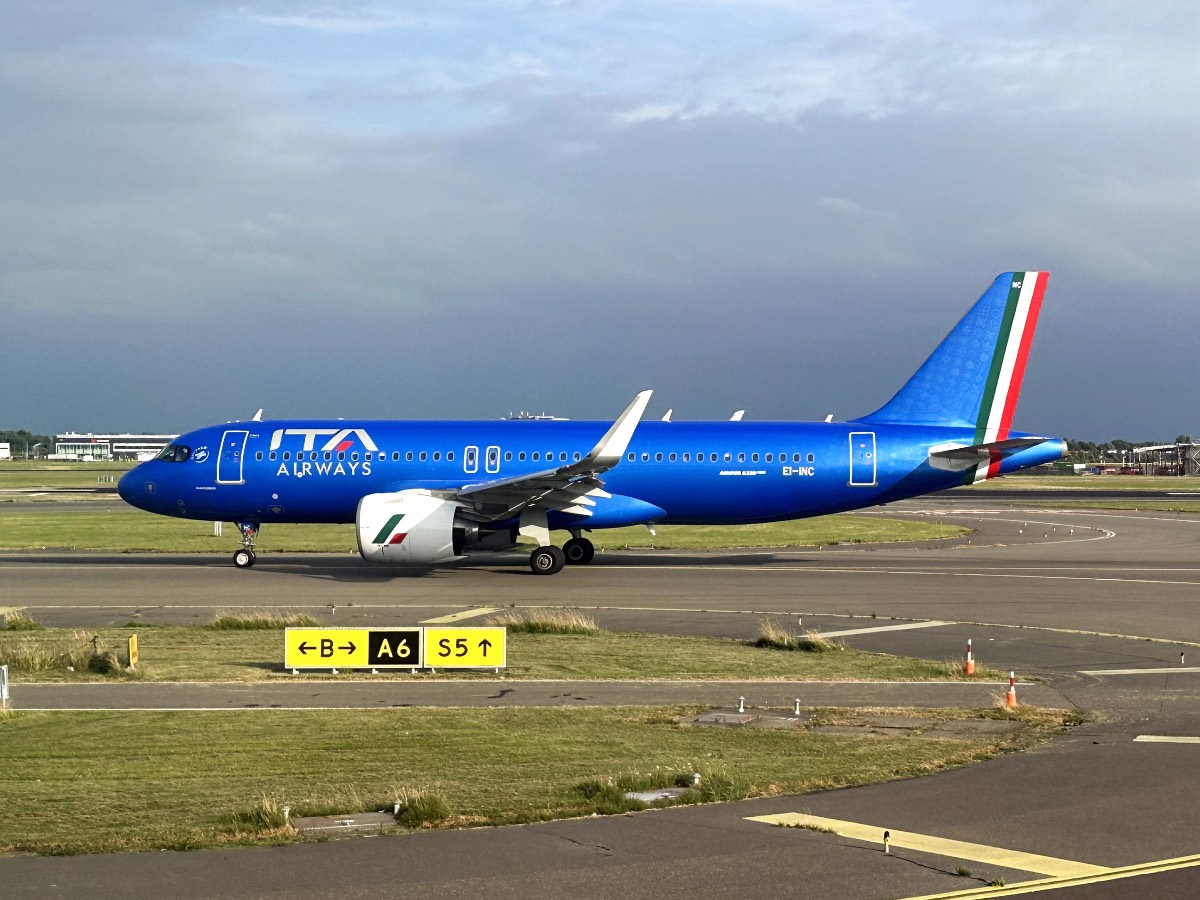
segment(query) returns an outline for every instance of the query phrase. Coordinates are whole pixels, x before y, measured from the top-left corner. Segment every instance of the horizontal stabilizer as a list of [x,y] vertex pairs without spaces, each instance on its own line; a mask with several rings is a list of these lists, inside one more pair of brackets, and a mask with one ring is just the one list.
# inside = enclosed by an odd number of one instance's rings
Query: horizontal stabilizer
[[1014,452],[1046,442],[1054,439],[1030,435],[1029,437],[1013,438],[966,446],[954,443],[932,447],[929,452],[929,463],[935,468],[954,471],[960,471],[981,464],[987,464],[996,459],[1010,455]]

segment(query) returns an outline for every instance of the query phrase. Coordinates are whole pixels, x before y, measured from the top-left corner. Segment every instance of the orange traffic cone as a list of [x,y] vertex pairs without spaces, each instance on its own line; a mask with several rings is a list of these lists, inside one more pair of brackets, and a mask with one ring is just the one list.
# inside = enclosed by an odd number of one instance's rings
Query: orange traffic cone
[[1010,681],[1008,690],[1006,694],[1006,708],[1016,708],[1018,704],[1015,686],[1015,672],[1010,672]]
[[976,669],[972,651],[972,640],[968,638],[968,642],[965,667],[965,674],[969,676],[974,675]]

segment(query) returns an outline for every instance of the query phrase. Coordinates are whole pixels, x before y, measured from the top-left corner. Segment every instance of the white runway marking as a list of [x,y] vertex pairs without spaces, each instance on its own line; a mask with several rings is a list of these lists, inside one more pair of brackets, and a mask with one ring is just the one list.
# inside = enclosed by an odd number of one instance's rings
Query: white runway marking
[[1139,735],[1134,740],[1135,742],[1166,743],[1200,744],[1200,737],[1190,736]]
[[1099,676],[1114,676],[1160,674],[1178,674],[1182,673],[1191,674],[1200,673],[1200,667],[1191,667],[1177,666],[1175,667],[1146,668],[1111,669],[1105,670],[1082,670],[1080,674]]
[[480,607],[464,610],[459,612],[424,620],[419,624],[444,624],[458,622],[467,619],[498,612],[499,608]]
[[955,624],[947,621],[928,621],[911,623],[854,629],[828,632],[817,632],[821,638],[834,638],[884,632],[929,628]]

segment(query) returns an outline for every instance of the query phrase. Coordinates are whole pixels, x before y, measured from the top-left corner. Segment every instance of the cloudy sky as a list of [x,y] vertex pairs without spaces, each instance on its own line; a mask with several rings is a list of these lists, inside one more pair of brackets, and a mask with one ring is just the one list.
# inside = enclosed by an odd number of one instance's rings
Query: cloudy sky
[[669,0],[413,4],[158,0],[11,0],[0,7],[0,428],[175,431],[267,410],[267,416],[498,417],[520,408],[578,418],[611,418],[643,387],[657,389],[650,415],[722,419],[739,407],[756,419],[856,417],[887,400],[999,271],[1048,268],[1052,277],[1016,423],[1025,430],[1085,439],[1164,438],[1200,430],[1196,353],[1200,322],[1200,16],[1193,2],[1069,2],[860,2],[856,0]]

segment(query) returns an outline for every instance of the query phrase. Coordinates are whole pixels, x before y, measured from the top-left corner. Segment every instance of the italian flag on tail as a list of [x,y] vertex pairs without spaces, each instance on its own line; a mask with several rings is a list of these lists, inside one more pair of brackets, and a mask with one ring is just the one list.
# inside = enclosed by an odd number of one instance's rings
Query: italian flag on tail
[[[1002,323],[976,421],[974,443],[978,445],[1004,440],[1008,438],[1048,277],[1048,272],[1014,273],[1006,304]],[[965,483],[975,483],[996,477],[999,473],[1001,458],[998,452],[993,452],[989,463],[968,470]]]

